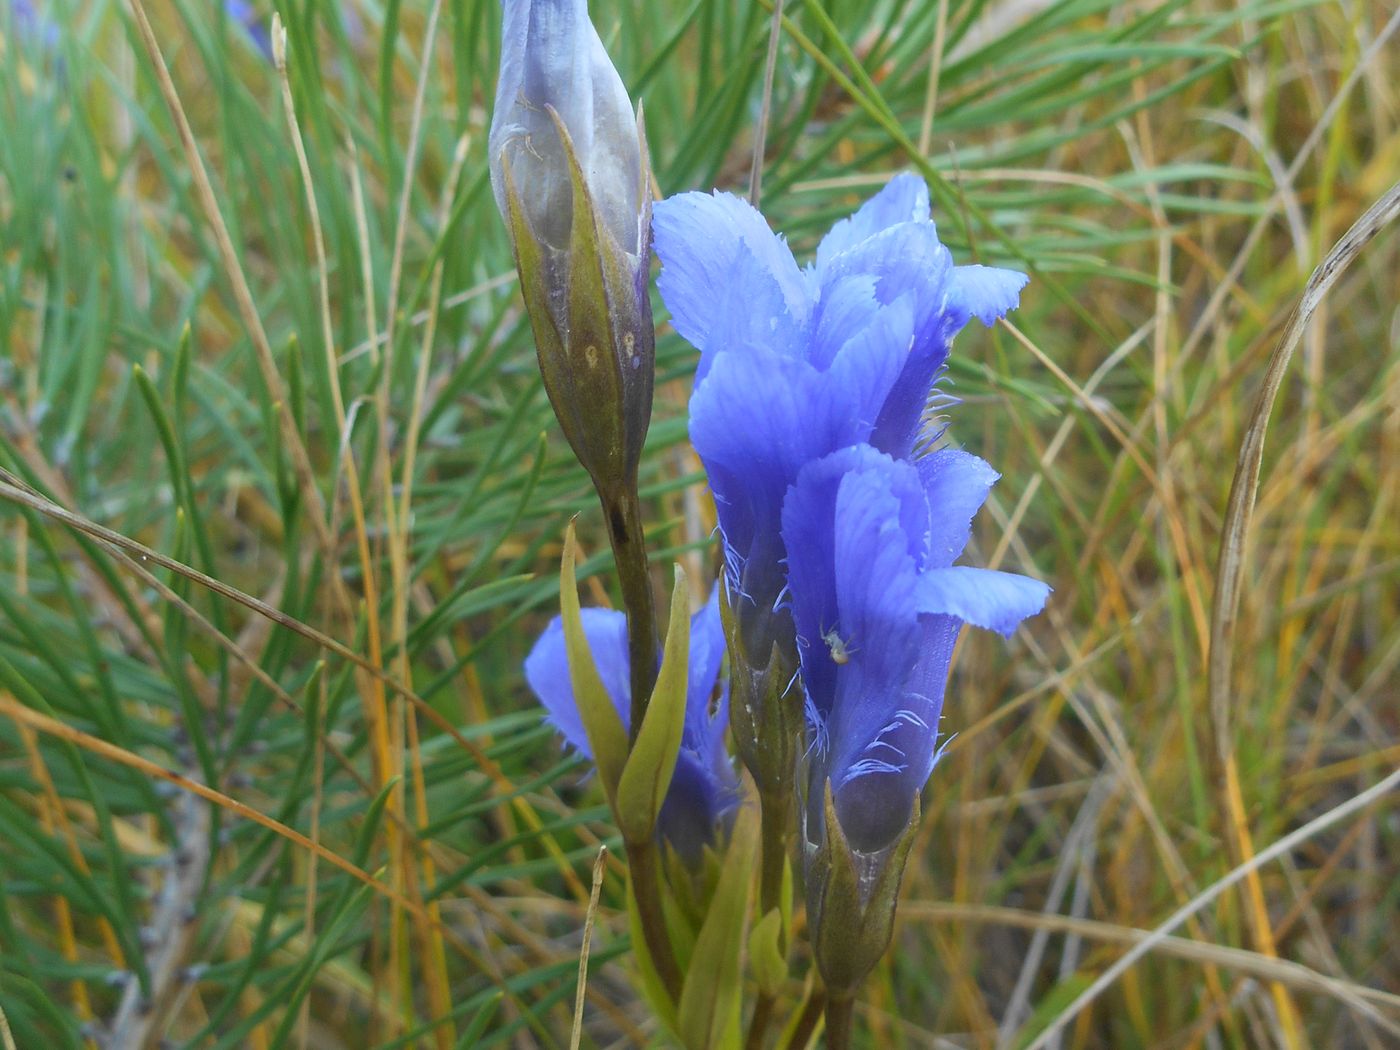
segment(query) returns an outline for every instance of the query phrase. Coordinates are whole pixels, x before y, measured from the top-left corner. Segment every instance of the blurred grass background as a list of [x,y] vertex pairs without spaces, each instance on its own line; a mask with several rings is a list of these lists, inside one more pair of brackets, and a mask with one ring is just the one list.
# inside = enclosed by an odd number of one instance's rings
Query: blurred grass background
[[[501,19],[497,0],[284,0],[286,79],[265,51],[271,4],[236,10],[184,0],[0,2],[0,1047],[415,1047],[568,1045],[592,858],[612,834],[596,786],[543,725],[522,684],[520,659],[555,607],[562,524],[580,512],[592,602],[608,601],[607,550],[585,480],[550,420],[484,161]],[[1400,239],[1392,228],[1372,242],[1315,313],[1271,417],[1221,747],[1205,664],[1224,506],[1266,362],[1313,266],[1400,172],[1397,14],[1382,0],[1221,3],[1217,0],[800,0],[788,3],[765,153],[764,210],[802,253],[893,171],[914,167],[932,179],[940,229],[955,255],[1034,271],[1013,326],[967,330],[954,350],[950,436],[1003,471],[969,557],[1051,580],[1054,604],[1010,642],[969,633],[956,660],[945,727],[957,734],[929,787],[894,946],[857,1015],[870,1047],[1024,1047],[1061,1020],[1044,1044],[1068,1047],[1400,1046],[1400,814],[1390,796],[1313,835],[1213,901],[1085,1006],[1072,1002],[1141,935],[1242,862],[1400,767]],[[660,191],[745,187],[759,108],[770,8],[750,0],[597,0],[592,13],[646,119]],[[655,564],[683,558],[699,600],[712,577],[711,508],[684,429],[693,353],[663,328],[655,414],[644,471]],[[584,1045],[645,1046],[657,1033],[626,977],[621,865],[609,860],[587,988]]]

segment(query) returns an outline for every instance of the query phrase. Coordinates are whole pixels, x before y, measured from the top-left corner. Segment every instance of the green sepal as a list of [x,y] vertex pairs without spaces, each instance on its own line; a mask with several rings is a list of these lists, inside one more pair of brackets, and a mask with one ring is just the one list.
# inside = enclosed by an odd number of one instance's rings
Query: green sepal
[[688,594],[684,572],[678,564],[675,573],[669,624],[661,667],[643,721],[621,775],[615,803],[615,817],[625,842],[645,842],[651,838],[676,765],[684,727],[688,686],[689,623]]
[[[634,356],[623,347],[629,337],[635,354],[638,329],[635,284],[623,250],[599,223],[595,205],[568,131],[556,111],[550,108],[568,165],[572,190],[572,223],[567,254],[567,334],[563,357],[576,413],[581,423],[584,447],[574,449],[599,488],[609,489],[634,475],[641,444],[629,442],[627,377],[621,362]],[[640,435],[644,436],[650,413],[650,384]]]
[[825,784],[824,811],[826,838],[814,865],[820,873],[812,910],[814,954],[828,990],[835,995],[853,995],[889,946],[902,873],[915,837],[919,819],[919,801],[916,795],[909,825],[892,846],[878,854],[861,856],[860,865],[879,868],[873,881],[864,892],[857,857],[849,845],[837,816],[830,781]]
[[561,620],[565,638],[571,687],[600,778],[610,804],[617,811],[618,786],[627,762],[628,740],[626,731],[599,675],[583,629],[575,572],[576,544],[574,524],[571,520],[567,527],[561,564]]
[[761,993],[770,996],[776,996],[788,974],[787,960],[782,949],[784,926],[782,910],[774,907],[752,929],[749,939],[749,965]]
[[718,883],[688,967],[678,1011],[678,1033],[686,1050],[716,1050],[740,1046],[740,1017],[742,1004],[743,958],[759,831],[758,817],[754,806],[743,806],[738,813]]
[[760,656],[749,652],[735,608],[730,603],[727,587],[720,585],[721,618],[731,665],[730,724],[737,752],[764,797],[792,797],[799,751],[806,731],[801,690],[790,688],[796,674],[793,659],[776,644]]
[[554,258],[547,258],[541,244],[534,236],[514,182],[509,159],[503,154],[502,167],[508,211],[507,218],[522,291],[535,342],[542,379],[559,424],[576,455],[583,461],[587,450],[585,426],[578,413],[578,397],[574,389],[568,365],[567,344],[568,316],[558,317],[550,288],[559,286],[564,276],[556,272],[563,265]]

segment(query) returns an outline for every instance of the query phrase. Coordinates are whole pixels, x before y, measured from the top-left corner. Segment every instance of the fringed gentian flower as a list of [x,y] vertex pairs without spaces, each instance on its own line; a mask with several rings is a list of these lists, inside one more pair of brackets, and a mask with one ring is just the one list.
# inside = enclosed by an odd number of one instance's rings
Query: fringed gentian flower
[[852,849],[875,854],[891,846],[909,824],[914,801],[936,762],[939,721],[954,643],[964,622],[1009,636],[1022,620],[1040,611],[1050,591],[1044,583],[1017,574],[955,565],[968,539],[971,520],[998,476],[982,459],[955,449],[942,449],[911,462],[896,460],[866,445],[838,452],[805,466],[783,505],[783,532],[809,722],[809,801],[819,809],[829,779],[837,817]]
[[[769,801],[787,769],[801,765],[802,824],[813,951],[833,1001],[851,996],[888,945],[903,862],[913,838],[917,798],[936,761],[939,717],[954,643],[964,622],[1006,633],[1043,606],[1049,588],[1025,577],[954,565],[996,474],[978,458],[952,450],[935,450],[934,387],[955,336],[973,316],[989,326],[1017,304],[1025,275],[983,266],[954,266],[930,219],[926,186],[914,176],[900,176],[821,240],[814,263],[802,270],[759,213],[730,194],[684,194],[657,206],[654,238],[664,266],[659,284],[678,331],[702,352],[691,407],[691,437],[710,478],[724,544],[725,580],[738,627],[731,630],[737,748]],[[796,716],[791,691],[774,686],[770,651],[793,650],[802,685]],[[762,689],[740,690],[768,660]]]
[[797,665],[796,638],[784,598],[787,581],[780,518],[784,497],[806,463],[861,442],[898,458],[909,457],[927,438],[923,421],[935,379],[946,360],[951,339],[974,316],[989,325],[1017,304],[1024,274],[979,266],[954,266],[930,218],[927,188],[916,176],[896,177],[851,217],[836,224],[819,245],[814,263],[801,270],[786,245],[752,206],[729,194],[683,193],[656,206],[655,247],[664,265],[658,284],[677,330],[701,352],[690,410],[690,433],[714,493],[724,547],[726,595],[733,611],[730,627],[736,747],[763,794],[776,798],[790,792],[803,726],[802,701],[789,687]]
[[[691,621],[686,718],[678,760],[659,817],[658,830],[682,859],[693,867],[699,860],[704,846],[719,841],[740,799],[739,784],[723,742],[728,719],[728,686],[716,687],[724,655],[724,641],[716,594]],[[538,640],[524,664],[527,681],[548,713],[548,718],[570,746],[591,759],[589,744],[572,691],[562,622],[557,616]],[[625,727],[630,717],[630,687],[625,616],[612,610],[589,608],[582,610],[583,629],[601,679]]]
[[783,497],[804,465],[840,448],[864,442],[897,458],[909,457],[921,440],[923,413],[953,337],[974,316],[988,325],[1016,306],[1027,277],[1011,270],[954,265],[931,220],[926,186],[913,175],[901,175],[825,236],[808,268],[800,269],[787,246],[751,205],[729,194],[687,193],[670,198],[655,207],[655,245],[664,267],[658,283],[676,329],[701,352],[690,410],[691,439],[706,468],[717,506],[730,582],[748,646],[761,657],[786,628],[777,608],[785,583],[779,521]]

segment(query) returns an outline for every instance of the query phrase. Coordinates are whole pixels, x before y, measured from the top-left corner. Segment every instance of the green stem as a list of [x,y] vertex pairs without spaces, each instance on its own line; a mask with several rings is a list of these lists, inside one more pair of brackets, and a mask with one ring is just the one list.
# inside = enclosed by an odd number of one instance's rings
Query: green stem
[[682,977],[674,955],[666,927],[662,902],[657,850],[653,842],[639,844],[625,843],[633,894],[647,949],[653,966],[672,1002],[679,1003],[682,986]]
[[849,994],[837,995],[833,994],[828,1000],[826,1006],[826,1030],[828,1050],[849,1050],[853,1028],[854,996]]
[[761,1050],[764,1045],[767,1029],[772,1019],[775,1002],[774,997],[761,993],[756,1002],[745,1042],[745,1050]]
[[809,1041],[826,1004],[826,996],[822,990],[818,989],[812,992],[807,999],[787,1041],[784,1050],[803,1050]]
[[[760,890],[760,917],[775,909],[783,906],[782,894],[789,842],[790,809],[793,796],[790,783],[782,790],[762,793],[760,797],[760,808],[762,859]],[[781,949],[786,952],[785,937]]]
[[[792,793],[789,786],[760,794],[761,848],[761,864],[759,917],[783,906],[782,894],[788,850],[790,804]],[[745,1043],[746,1050],[762,1050],[776,1000],[770,995],[759,994],[750,1022]],[[786,956],[786,931],[784,927],[779,944],[780,951]]]
[[620,493],[609,494],[600,489],[599,494],[621,587],[627,622],[631,694],[629,741],[635,743],[656,680],[659,649],[655,610],[637,486],[634,477]]

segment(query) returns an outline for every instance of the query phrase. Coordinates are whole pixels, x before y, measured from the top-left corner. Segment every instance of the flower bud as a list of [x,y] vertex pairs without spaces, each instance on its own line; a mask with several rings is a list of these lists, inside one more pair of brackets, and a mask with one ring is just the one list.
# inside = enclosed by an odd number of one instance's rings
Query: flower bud
[[600,491],[615,492],[634,478],[651,408],[654,361],[654,333],[647,284],[650,243],[650,183],[641,124],[588,16],[586,0],[506,0],[500,75],[489,143],[491,179],[497,203],[509,227],[546,390],[567,439]]

